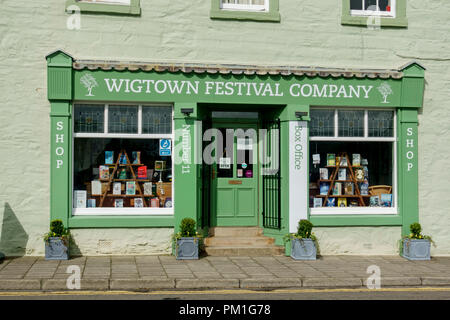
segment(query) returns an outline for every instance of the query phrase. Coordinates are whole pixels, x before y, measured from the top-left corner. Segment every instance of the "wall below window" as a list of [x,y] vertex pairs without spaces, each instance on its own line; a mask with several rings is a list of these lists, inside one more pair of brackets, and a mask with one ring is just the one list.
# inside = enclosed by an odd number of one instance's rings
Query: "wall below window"
[[400,239],[401,227],[319,227],[312,229],[318,239],[320,251],[321,255],[398,255],[398,245],[397,241]]
[[171,254],[171,239],[173,232],[173,228],[149,228],[145,229],[125,228],[115,229],[73,229],[71,232],[77,246],[71,248],[71,255],[150,255],[160,255]]

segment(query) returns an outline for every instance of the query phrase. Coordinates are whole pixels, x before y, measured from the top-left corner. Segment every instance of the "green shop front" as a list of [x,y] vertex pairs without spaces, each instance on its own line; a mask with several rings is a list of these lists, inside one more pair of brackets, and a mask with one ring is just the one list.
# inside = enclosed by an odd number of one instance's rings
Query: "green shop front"
[[284,246],[283,237],[287,232],[295,232],[299,219],[308,219],[318,228],[397,226],[407,235],[411,223],[419,220],[418,203],[418,111],[422,107],[424,87],[424,67],[414,62],[398,68],[373,70],[308,68],[288,66],[262,66],[149,63],[76,59],[61,50],[47,55],[48,75],[48,97],[51,109],[51,219],[61,219],[70,229],[171,228],[176,232],[182,219],[188,217],[195,219],[200,231],[207,235],[210,228],[223,227],[258,227],[279,246]]

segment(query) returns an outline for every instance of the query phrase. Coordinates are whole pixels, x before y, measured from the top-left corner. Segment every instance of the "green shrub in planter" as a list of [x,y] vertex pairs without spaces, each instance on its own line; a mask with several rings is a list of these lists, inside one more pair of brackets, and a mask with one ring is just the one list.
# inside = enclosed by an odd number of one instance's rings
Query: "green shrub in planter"
[[403,257],[409,260],[430,260],[430,248],[431,243],[435,244],[434,243],[430,236],[422,235],[422,229],[420,224],[416,222],[410,225],[410,234],[402,238],[401,244],[401,248],[400,252]]
[[310,221],[306,220],[300,220],[299,223],[297,233],[293,234],[289,234],[285,236],[285,241],[291,241],[291,257],[296,260],[316,260],[317,253],[317,249],[316,245],[317,239],[312,232],[313,225]]
[[200,237],[196,230],[196,223],[194,219],[189,218],[185,218],[181,221],[180,228],[180,232],[173,237],[176,242],[176,260],[185,260],[198,259],[199,245],[199,241]]
[[44,236],[45,246],[45,260],[69,260],[69,249],[70,233],[68,229],[64,227],[62,220],[58,220],[53,220],[50,224],[50,231]]

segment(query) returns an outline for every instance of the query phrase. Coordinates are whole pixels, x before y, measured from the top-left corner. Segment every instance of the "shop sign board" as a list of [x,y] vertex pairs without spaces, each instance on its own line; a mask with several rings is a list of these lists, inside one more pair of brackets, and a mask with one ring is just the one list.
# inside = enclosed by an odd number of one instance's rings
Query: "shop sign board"
[[132,101],[181,101],[188,102],[192,101],[213,102],[226,101],[231,102],[244,100],[249,103],[256,102],[266,104],[284,102],[286,103],[323,104],[369,106],[393,106],[400,105],[401,91],[401,80],[389,79],[326,78],[316,77],[270,77],[266,76],[245,78],[232,76],[220,80],[212,74],[200,77],[183,74],[141,72],[125,74],[115,71],[102,71],[76,70],[75,75],[75,84],[74,99],[87,100]]
[[308,184],[308,173],[307,150],[308,146],[307,131],[308,133],[307,121],[290,121],[289,126],[289,232],[292,233],[297,232],[298,221],[302,219],[307,219],[308,205],[308,192],[307,188]]

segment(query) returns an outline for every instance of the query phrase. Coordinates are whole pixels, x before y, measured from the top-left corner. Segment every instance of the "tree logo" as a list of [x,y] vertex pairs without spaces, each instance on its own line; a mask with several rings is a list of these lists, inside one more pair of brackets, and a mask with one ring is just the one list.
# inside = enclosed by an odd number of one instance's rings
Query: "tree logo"
[[88,94],[85,95],[88,96],[95,96],[92,94],[92,90],[94,87],[98,87],[98,83],[97,82],[93,76],[89,74],[86,74],[80,78],[80,83],[88,90]]
[[384,99],[385,100],[381,102],[385,104],[390,102],[387,101],[388,96],[393,93],[391,86],[386,82],[384,82],[378,87],[377,88],[378,90],[383,97]]

